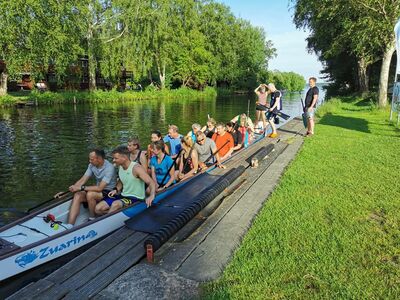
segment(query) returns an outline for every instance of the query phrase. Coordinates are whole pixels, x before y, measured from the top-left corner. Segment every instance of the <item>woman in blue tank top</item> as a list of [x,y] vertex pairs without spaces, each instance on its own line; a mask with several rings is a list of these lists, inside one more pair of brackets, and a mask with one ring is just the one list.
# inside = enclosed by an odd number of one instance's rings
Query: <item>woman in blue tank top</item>
[[152,149],[155,156],[151,158],[150,163],[152,178],[155,182],[157,191],[160,191],[170,186],[174,183],[175,179],[175,167],[173,166],[174,162],[171,157],[167,155],[163,152],[164,147],[164,143],[162,140],[152,143]]

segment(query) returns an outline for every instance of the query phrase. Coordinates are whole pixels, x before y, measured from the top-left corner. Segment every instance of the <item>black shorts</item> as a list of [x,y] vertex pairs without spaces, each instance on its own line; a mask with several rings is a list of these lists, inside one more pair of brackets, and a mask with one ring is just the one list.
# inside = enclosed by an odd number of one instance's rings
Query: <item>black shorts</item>
[[265,111],[269,108],[268,107],[263,105],[257,104],[256,106],[256,110],[261,111]]

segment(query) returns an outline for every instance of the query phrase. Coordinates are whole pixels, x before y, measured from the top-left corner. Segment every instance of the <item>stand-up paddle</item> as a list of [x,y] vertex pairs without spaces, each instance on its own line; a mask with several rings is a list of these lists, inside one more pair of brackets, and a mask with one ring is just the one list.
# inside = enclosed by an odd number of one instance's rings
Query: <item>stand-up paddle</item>
[[[290,115],[288,115],[280,111],[277,111],[276,114],[278,116],[285,120],[288,120],[290,117]],[[264,108],[267,108],[266,114],[268,111],[269,107],[266,106],[261,104],[259,104],[257,105]]]
[[303,111],[302,115],[302,119],[304,127],[306,128],[308,127],[307,116],[305,107],[301,93],[302,92],[299,92],[302,106]]

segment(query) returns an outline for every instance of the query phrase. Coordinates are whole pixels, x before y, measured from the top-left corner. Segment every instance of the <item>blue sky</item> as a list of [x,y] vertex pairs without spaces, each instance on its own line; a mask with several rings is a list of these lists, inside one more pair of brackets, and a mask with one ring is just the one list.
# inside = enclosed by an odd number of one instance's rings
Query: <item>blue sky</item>
[[302,75],[306,78],[313,76],[319,78],[322,67],[315,54],[308,53],[305,40],[308,34],[302,30],[297,30],[292,21],[293,10],[289,7],[294,5],[286,0],[217,0],[227,5],[231,8],[232,12],[237,16],[250,21],[253,25],[263,27],[267,35],[267,38],[273,42],[274,46],[277,50],[277,57],[269,61],[269,69],[273,70],[288,71],[293,71]]

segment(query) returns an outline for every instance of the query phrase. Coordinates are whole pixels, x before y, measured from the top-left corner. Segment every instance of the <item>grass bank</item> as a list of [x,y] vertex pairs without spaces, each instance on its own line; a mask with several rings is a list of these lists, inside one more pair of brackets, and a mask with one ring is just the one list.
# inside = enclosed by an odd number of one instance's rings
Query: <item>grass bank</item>
[[73,103],[75,98],[77,103],[103,103],[110,102],[135,101],[153,99],[184,99],[188,98],[192,99],[197,98],[215,98],[217,95],[216,89],[207,86],[203,91],[199,91],[186,88],[175,89],[173,90],[151,91],[145,91],[141,92],[131,91],[120,92],[116,91],[105,91],[99,90],[92,92],[48,92],[40,93],[36,91],[12,93],[2,97],[0,97],[0,106],[11,106],[21,102],[33,102],[39,105],[60,104],[64,104]]
[[205,286],[205,297],[214,299],[400,299],[400,180],[399,165],[400,131],[388,122],[388,111],[379,110],[369,103],[360,100],[343,98],[330,101],[320,108],[318,114],[320,120],[316,127],[316,136],[305,140],[303,148],[284,174],[279,185],[261,211],[220,280]]

